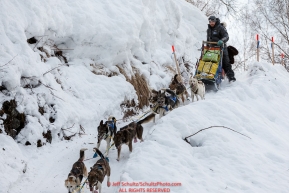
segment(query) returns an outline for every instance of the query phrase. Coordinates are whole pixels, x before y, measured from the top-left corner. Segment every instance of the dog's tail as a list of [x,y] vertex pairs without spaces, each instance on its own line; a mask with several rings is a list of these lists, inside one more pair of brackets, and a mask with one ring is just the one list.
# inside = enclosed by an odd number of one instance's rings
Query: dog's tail
[[87,148],[82,148],[80,151],[80,156],[79,160],[82,160],[83,161],[85,157],[85,153],[84,153],[86,149],[87,151]]
[[175,80],[178,84],[179,82],[177,79],[178,74],[175,74],[174,78],[174,82]]
[[152,120],[155,116],[155,114],[153,113],[151,113],[143,119],[137,122],[137,124],[141,124],[146,123]]
[[97,153],[102,159],[106,159],[105,158],[99,149],[95,147],[94,149],[93,147],[93,151]]

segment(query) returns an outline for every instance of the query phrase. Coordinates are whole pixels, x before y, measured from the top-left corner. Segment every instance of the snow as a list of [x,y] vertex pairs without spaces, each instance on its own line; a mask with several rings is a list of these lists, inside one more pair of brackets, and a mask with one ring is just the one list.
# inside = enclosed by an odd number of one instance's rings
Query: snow
[[[288,164],[289,158],[288,153],[289,143],[288,138],[289,134],[287,116],[289,104],[288,99],[289,90],[287,85],[288,79],[288,74],[282,65],[275,65],[264,63],[256,63],[251,65],[248,73],[237,74],[237,82],[230,84],[224,82],[221,90],[216,93],[212,92],[207,93],[206,100],[195,102],[174,110],[151,127],[143,143],[137,147],[128,160],[121,178],[124,181],[145,182],[149,181],[176,182],[182,182],[182,187],[171,187],[171,192],[288,192]],[[217,127],[202,131],[189,139],[191,146],[182,139],[188,136],[210,126],[226,126],[251,138],[251,139],[227,129]]]
[[[288,98],[289,90],[286,84],[289,78],[285,69],[280,65],[275,65],[264,63],[255,63],[250,66],[249,72],[242,74],[237,74],[237,82],[229,84],[226,80],[222,84],[222,89],[217,92],[208,89],[206,100],[194,102],[174,110],[154,123],[144,124],[144,142],[133,144],[133,152],[129,154],[128,147],[124,145],[120,162],[116,162],[117,152],[113,147],[109,155],[112,172],[111,183],[120,182],[124,183],[157,182],[165,183],[172,182],[181,183],[181,186],[157,186],[157,188],[170,188],[170,192],[287,192],[288,186],[288,177],[289,159],[288,154],[289,144],[288,139],[289,133],[288,128],[289,124],[286,116],[289,106]],[[28,165],[27,172],[21,175],[18,181],[10,185],[9,192],[61,192],[66,191],[63,182],[72,165],[78,158],[80,148],[85,147],[89,149],[86,153],[86,158],[91,158],[93,154],[92,149],[96,144],[96,126],[85,125],[87,135],[73,138],[72,141],[61,141],[40,147],[19,145],[19,154],[25,155]],[[201,132],[188,139],[192,145],[185,142],[183,138],[209,126],[225,126],[245,135],[245,136],[224,128],[212,128]],[[108,192],[119,192],[120,187],[114,186],[109,188],[103,185],[103,191]],[[120,186],[125,188],[153,188],[150,186]],[[97,159],[85,161],[86,167],[91,167]],[[103,140],[100,148],[101,152],[105,150],[106,145]],[[126,124],[119,122],[118,128]],[[85,187],[84,192],[90,192]]]
[[[119,71],[121,67],[129,78],[136,69],[145,77],[150,87],[155,89],[166,88],[174,73],[170,70],[175,68],[170,46],[175,45],[177,57],[185,56],[187,61],[191,61],[192,68],[200,54],[197,50],[206,36],[207,18],[197,9],[184,1],[171,0],[99,1],[86,0],[82,1],[54,0],[45,2],[37,0],[26,1],[16,0],[5,0],[0,2],[0,75],[1,85],[7,89],[0,93],[1,102],[14,99],[18,102],[17,110],[21,113],[25,113],[27,123],[15,140],[4,133],[0,134],[0,192],[37,192],[46,193],[67,191],[63,183],[73,164],[78,158],[80,148],[87,148],[86,157],[90,159],[93,155],[92,148],[96,146],[97,128],[100,120],[105,120],[113,114],[119,121],[124,116],[120,104],[125,101],[134,99],[137,103],[137,96],[134,88]],[[133,144],[133,152],[130,153],[127,146],[123,146],[120,161],[116,161],[117,151],[112,147],[109,157],[112,171],[111,182],[174,182],[181,183],[181,186],[162,186],[173,192],[286,192],[288,188],[289,157],[288,122],[286,116],[289,107],[288,96],[288,74],[282,66],[263,63],[252,63],[247,73],[237,73],[237,82],[230,84],[224,80],[221,91],[216,92],[208,90],[205,101],[194,102],[174,110],[154,123],[144,124],[144,142]],[[251,139],[224,128],[214,128],[205,130],[190,138],[190,144],[186,143],[183,138],[209,126],[226,126],[250,137]],[[63,54],[69,62],[64,64],[63,59],[54,55],[54,46],[64,49]],[[80,131],[80,125],[85,129],[85,134],[73,137],[68,141],[62,137]],[[119,186],[106,187],[104,182],[103,192],[120,192]],[[52,143],[47,143],[43,136],[49,129],[52,133]],[[27,39],[35,37],[40,41],[35,44],[28,44]],[[91,167],[97,159],[85,160],[87,168]],[[104,151],[107,144],[103,141],[99,150]],[[118,128],[129,123],[118,121]],[[36,148],[38,140],[46,145]],[[40,106],[45,110],[43,116],[39,111]],[[33,145],[24,146],[27,140]],[[37,47],[43,47],[44,53]],[[90,192],[85,187],[83,192]],[[108,78],[111,73],[117,74]],[[139,115],[130,119],[136,120]],[[133,186],[122,186],[127,189]],[[55,120],[52,124],[50,118]],[[182,64],[181,70],[185,68]]]

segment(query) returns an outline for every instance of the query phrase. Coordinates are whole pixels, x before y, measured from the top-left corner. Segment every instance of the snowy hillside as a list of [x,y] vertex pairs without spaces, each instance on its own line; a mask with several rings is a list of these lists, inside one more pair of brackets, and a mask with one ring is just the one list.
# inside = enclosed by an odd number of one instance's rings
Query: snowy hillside
[[[289,158],[288,154],[289,146],[289,124],[287,120],[289,89],[286,84],[289,80],[288,72],[280,65],[275,65],[264,63],[255,63],[250,66],[250,70],[246,73],[237,75],[238,81],[232,84],[223,81],[222,90],[215,92],[211,91],[207,92],[205,101],[194,102],[174,110],[154,124],[152,122],[144,125],[144,142],[133,144],[133,152],[129,153],[127,145],[123,147],[120,162],[116,161],[117,155],[116,149],[112,148],[110,154],[110,164],[112,172],[111,183],[123,182],[124,186],[113,186],[109,188],[103,185],[103,191],[110,192],[129,191],[129,188],[136,188],[137,192],[143,192],[143,188],[163,188],[168,189],[172,192],[246,192],[250,193],[261,192],[269,193],[274,192],[287,193],[288,187]],[[25,155],[28,165],[26,173],[21,175],[16,182],[9,184],[9,192],[17,193],[24,192],[66,192],[63,183],[72,164],[78,159],[79,149],[85,147],[89,149],[86,153],[86,158],[92,158],[92,148],[95,147],[96,139],[95,127],[91,126],[87,130],[87,134],[80,138],[76,137],[71,141],[63,141],[38,148],[34,146],[24,146],[14,147],[12,141],[6,141],[5,148],[9,152],[14,151],[10,148],[15,148],[15,155],[6,153],[8,162],[17,157]],[[181,186],[132,186],[127,183],[181,183]],[[201,132],[188,139],[190,144],[186,143],[183,138],[211,126],[225,126],[238,132],[222,128],[212,128]],[[97,159],[85,161],[86,167],[91,167]],[[17,177],[11,168],[8,172],[11,178]],[[12,164],[13,169],[21,169],[18,165]],[[100,149],[105,151],[105,146],[103,142]],[[82,192],[89,192],[86,186]],[[119,123],[119,128],[126,123]]]
[[[125,101],[134,99],[139,102],[131,84],[127,83],[125,79],[130,79],[134,73],[138,73],[152,88],[159,89],[167,86],[174,72],[168,70],[174,68],[174,63],[171,57],[171,45],[175,45],[179,57],[183,56],[190,60],[194,59],[200,54],[196,51],[204,36],[201,32],[205,30],[204,22],[205,18],[200,11],[185,2],[171,1],[136,1],[132,2],[122,1],[115,2],[101,1],[49,1],[44,3],[38,0],[30,1],[0,1],[1,23],[0,33],[1,37],[1,56],[0,63],[3,67],[0,71],[1,77],[1,102],[13,100],[17,101],[17,112],[25,114],[29,124],[25,127],[26,133],[34,131],[33,136],[21,135],[17,141],[25,144],[27,141],[32,144],[36,144],[37,140],[45,141],[42,136],[42,132],[51,131],[53,137],[61,133],[60,128],[70,128],[73,124],[77,126],[93,121],[99,122],[99,120],[112,114],[119,116],[121,111],[120,104]],[[102,76],[95,76],[95,74],[109,75],[109,78]]]
[[[128,81],[137,73],[152,88],[158,89],[166,87],[174,73],[175,64],[172,58],[171,45],[175,45],[178,59],[184,57],[193,66],[200,53],[198,49],[205,38],[207,18],[197,9],[184,1],[174,0],[144,0],[126,1],[86,0],[82,1],[62,0],[41,1],[3,0],[0,4],[0,75],[1,122],[0,133],[0,193],[21,193],[26,192],[49,193],[67,192],[64,182],[73,164],[78,158],[80,148],[88,148],[85,158],[93,158],[92,148],[96,146],[98,123],[112,115],[118,119],[118,128],[130,123],[121,121],[126,110],[131,108],[121,104],[134,101],[140,104],[137,86]],[[222,83],[222,88],[219,92],[207,91],[206,100],[191,103],[174,110],[155,123],[144,124],[144,143],[133,143],[133,152],[129,153],[127,146],[123,146],[120,162],[116,161],[118,151],[113,147],[110,152],[111,182],[179,183],[179,186],[138,186],[138,192],[143,192],[143,188],[164,188],[173,192],[281,192],[288,192],[289,156],[289,124],[286,117],[289,106],[288,74],[282,66],[263,63],[253,63],[248,72],[236,76],[237,82],[230,84],[226,81]],[[209,126],[226,126],[247,136],[222,128],[214,128],[202,131],[189,139],[190,144],[186,143],[183,138]],[[128,191],[135,186],[113,186],[109,188],[103,183],[103,192],[113,192]],[[85,160],[87,168],[91,167],[97,159]],[[105,151],[105,142],[101,143],[100,151]],[[181,63],[181,70],[186,72],[186,67]],[[6,134],[9,129],[14,139]],[[85,186],[82,192],[90,192]],[[138,119],[136,114],[131,120]],[[145,111],[145,107],[137,113]]]
[[[55,0],[45,2],[37,0],[28,1],[16,0],[5,0],[0,2],[0,75],[0,97],[2,106],[0,135],[1,141],[0,161],[2,174],[0,180],[1,191],[8,192],[15,188],[19,191],[17,184],[24,179],[29,178],[29,188],[34,176],[41,179],[37,174],[30,176],[30,174],[38,171],[37,164],[31,162],[37,154],[28,151],[39,146],[39,150],[48,148],[50,152],[56,151],[49,146],[59,147],[63,143],[73,144],[70,140],[77,141],[78,137],[90,136],[95,139],[97,126],[100,120],[112,115],[121,120],[126,109],[120,104],[139,103],[136,86],[127,81],[136,73],[152,88],[159,89],[167,86],[174,72],[174,62],[172,58],[171,45],[175,45],[178,58],[183,57],[192,62],[200,55],[197,51],[204,36],[206,18],[199,10],[183,1],[172,0],[168,1],[163,0],[157,1],[148,0],[126,1],[122,0],[113,2],[103,0],[97,1],[87,0],[83,1]],[[71,167],[70,163],[61,177],[61,181],[67,170]],[[69,158],[75,153],[67,152]],[[14,140],[6,135],[8,133],[13,136]],[[184,64],[180,67],[185,70]],[[75,149],[79,150],[78,144]],[[41,161],[40,165],[46,164]],[[51,169],[47,166],[47,171]]]
[[[175,182],[182,182],[182,187],[169,187],[172,192],[226,192],[251,193],[262,192],[270,193],[275,192],[284,193],[288,192],[289,185],[288,181],[289,167],[289,127],[288,116],[289,100],[288,73],[283,66],[264,63],[256,63],[251,65],[247,73],[237,75],[237,82],[230,84],[224,82],[220,91],[207,93],[206,100],[193,103],[177,109],[161,119],[158,123],[149,129],[146,141],[137,147],[128,160],[119,180],[125,181],[144,182],[148,181]],[[230,130],[222,128],[214,128],[202,131],[188,139],[191,145],[185,142],[184,138],[210,126],[223,126],[228,127],[247,136],[251,139]]]

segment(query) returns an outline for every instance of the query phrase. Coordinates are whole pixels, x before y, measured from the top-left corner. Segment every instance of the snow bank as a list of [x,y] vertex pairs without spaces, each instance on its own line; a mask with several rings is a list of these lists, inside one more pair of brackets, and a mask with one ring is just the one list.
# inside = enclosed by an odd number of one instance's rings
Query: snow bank
[[[170,71],[167,67],[174,68],[171,52],[171,45],[175,45],[178,57],[184,56],[194,64],[195,58],[199,56],[197,50],[200,46],[200,42],[205,38],[206,18],[199,10],[184,1],[168,0],[107,1],[103,0],[98,1],[88,0],[81,1],[61,0],[54,0],[45,2],[38,0],[27,1],[17,0],[5,0],[0,2],[0,83],[1,89],[0,98],[2,102],[15,99],[18,105],[17,110],[26,115],[26,124],[16,139],[23,152],[26,149],[20,144],[25,144],[28,140],[34,147],[40,139],[40,144],[45,144],[46,140],[42,135],[51,130],[52,138],[52,143],[60,143],[64,136],[68,136],[80,131],[80,125],[86,129],[86,134],[96,135],[95,130],[100,120],[112,115],[122,119],[123,114],[120,105],[123,101],[134,99],[137,103],[137,97],[133,86],[125,80],[124,76],[119,74],[121,67],[130,78],[133,71],[139,71],[146,79],[151,87],[157,89],[167,86],[174,72]],[[6,191],[9,186],[17,181],[22,169],[19,164],[11,178],[1,178],[1,184],[5,184],[2,190]],[[63,49],[63,55],[68,61],[64,64],[65,58],[57,56],[55,49]],[[11,156],[7,155],[0,163],[10,162]],[[36,43],[29,44],[27,40],[33,37],[37,39]],[[1,138],[12,141],[9,137],[1,134]],[[112,77],[92,74],[112,74]],[[31,176],[39,175],[30,171]],[[4,130],[3,124],[0,129]],[[185,69],[182,64],[181,69]]]
[[[174,63],[171,57],[171,45],[175,45],[178,56],[185,56],[189,59],[194,58],[199,54],[195,52],[204,36],[205,24],[205,18],[198,9],[185,2],[173,0],[167,1],[155,1],[149,0],[129,2],[124,0],[115,2],[86,0],[81,2],[64,0],[43,2],[38,0],[28,1],[11,0],[13,1],[1,1],[0,7],[1,21],[0,33],[1,37],[1,55],[0,64],[5,65],[0,72],[1,76],[1,83],[9,92],[1,96],[2,101],[9,100],[15,98],[19,106],[19,112],[26,114],[28,123],[17,140],[22,143],[29,141],[35,144],[38,139],[45,141],[42,137],[42,133],[51,130],[54,137],[60,133],[62,129],[68,128],[75,124],[75,129],[85,122],[99,120],[112,114],[120,114],[119,104],[126,99],[138,99],[131,85],[125,81],[124,76],[112,77],[96,76],[90,71],[96,71],[120,73],[116,65],[123,69],[129,77],[133,71],[138,71],[145,76],[151,87],[156,89],[166,87],[173,73],[164,72],[166,66],[174,67]],[[63,58],[57,57],[54,50],[58,48],[63,49],[63,55],[67,58],[68,64],[63,66]],[[38,41],[33,44],[28,44],[26,40],[34,36]],[[44,115],[38,112],[39,107],[44,108]]]
[[[289,187],[287,178],[288,174],[289,160],[288,152],[289,148],[289,124],[287,120],[287,116],[289,105],[289,89],[287,84],[289,80],[288,72],[280,65],[275,65],[264,63],[254,63],[246,74],[237,75],[237,82],[230,84],[224,82],[222,89],[216,93],[207,93],[206,100],[192,103],[186,106],[176,109],[160,120],[149,130],[149,134],[145,138],[145,142],[135,148],[126,164],[121,177],[121,182],[180,182],[182,186],[174,187],[166,186],[172,192],[271,192],[287,192]],[[189,138],[190,144],[186,143],[183,138],[211,126],[226,126],[251,138],[251,139],[230,130],[222,128],[212,128],[201,132]],[[158,185],[157,188],[164,188]]]
[[[131,2],[122,0],[115,2],[111,2],[103,0],[99,1],[86,0],[81,2],[67,0],[43,2],[38,0],[26,1],[13,0],[11,1],[2,1],[0,10],[2,20],[1,36],[2,52],[1,63],[5,63],[18,54],[12,64],[18,64],[10,70],[15,72],[17,67],[18,76],[15,76],[13,84],[9,83],[11,89],[19,85],[19,75],[25,73],[31,75],[40,76],[39,70],[43,68],[43,64],[41,64],[39,55],[34,52],[39,47],[46,46],[47,49],[53,49],[55,44],[58,48],[67,49],[73,49],[63,51],[71,64],[74,61],[80,62],[78,59],[85,59],[82,63],[88,64],[91,63],[109,68],[113,66],[125,64],[124,66],[129,74],[132,66],[142,69],[144,63],[150,64],[153,61],[160,65],[174,66],[174,64],[171,58],[171,45],[175,45],[178,56],[185,56],[193,62],[199,54],[195,50],[200,47],[200,42],[205,39],[205,16],[197,9],[184,1],[179,1],[173,0],[167,1],[139,0]],[[34,37],[40,41],[35,45],[29,46],[25,40]],[[11,78],[2,82],[11,82]],[[32,71],[25,72],[33,66]]]
[[26,172],[27,166],[26,159],[22,152],[18,146],[13,139],[2,134],[0,134],[0,163],[1,177],[0,184],[1,190],[0,192],[5,192],[14,186],[14,184],[8,182],[16,182],[20,175],[21,177]]

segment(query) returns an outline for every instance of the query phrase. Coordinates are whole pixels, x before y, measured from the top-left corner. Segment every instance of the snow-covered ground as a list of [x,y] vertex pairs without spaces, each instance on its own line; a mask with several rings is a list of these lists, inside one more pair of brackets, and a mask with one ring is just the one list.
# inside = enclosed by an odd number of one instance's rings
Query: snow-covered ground
[[[26,126],[14,140],[5,134],[0,134],[0,193],[36,192],[43,193],[65,192],[64,181],[73,164],[78,158],[80,148],[87,147],[86,158],[92,158],[92,148],[96,146],[97,127],[100,121],[112,115],[119,119],[123,116],[120,104],[124,101],[137,98],[134,88],[119,71],[120,66],[129,77],[136,70],[145,77],[151,88],[159,89],[167,86],[173,74],[167,67],[174,68],[171,51],[171,45],[175,45],[178,57],[185,56],[193,66],[200,53],[197,50],[205,38],[206,18],[199,10],[184,1],[176,0],[97,1],[89,0],[80,1],[62,0],[41,1],[3,0],[0,4],[0,71],[1,89],[5,88],[0,94],[1,105],[4,101],[15,99],[18,105],[17,110],[26,114]],[[289,131],[286,116],[289,106],[288,85],[289,74],[279,65],[272,66],[266,63],[254,63],[248,72],[237,75],[237,82],[229,85],[225,80],[219,92],[208,91],[205,101],[194,102],[176,109],[155,123],[144,124],[145,142],[133,144],[134,149],[131,155],[124,145],[120,162],[116,161],[117,153],[113,147],[110,153],[110,163],[112,170],[111,182],[141,182],[182,183],[178,187],[163,186],[158,188],[169,188],[170,192],[282,192],[288,191],[289,157]],[[249,136],[251,139],[230,130],[222,128],[214,128],[200,132],[189,139],[191,146],[182,139],[208,126],[225,126]],[[37,139],[46,142],[42,134],[50,130],[52,133],[52,143],[36,148]],[[62,136],[80,131],[80,124],[85,130],[85,135],[72,137],[71,141],[63,140]],[[63,55],[68,59],[68,64],[63,66],[64,60],[53,55],[55,46],[63,49]],[[103,185],[104,192],[118,192],[124,190],[117,186],[107,187]],[[27,44],[27,38],[36,37],[39,41],[33,44]],[[97,159],[92,159],[84,162],[89,169]],[[118,121],[118,128],[128,123]],[[39,111],[39,106],[45,110],[43,116]],[[100,149],[104,151],[106,143],[103,142]],[[122,186],[128,191],[133,186]],[[32,146],[25,146],[26,141],[30,142]],[[111,77],[104,76],[112,73],[116,73]],[[83,192],[90,192],[85,187]],[[50,118],[56,119],[52,124]]]
[[[289,148],[289,129],[288,115],[289,101],[288,72],[280,65],[275,65],[264,63],[256,63],[251,65],[249,71],[243,74],[237,74],[237,82],[230,84],[224,82],[220,91],[216,93],[212,92],[207,93],[206,100],[193,103],[175,110],[164,117],[155,125],[151,128],[143,144],[139,145],[131,155],[120,178],[124,181],[147,181],[182,182],[182,187],[171,187],[171,192],[258,192],[288,192],[289,158],[288,152]],[[191,146],[182,139],[209,126],[224,126],[235,130],[251,138],[251,139],[230,130],[222,128],[214,128],[202,131],[189,139]]]
[[[207,91],[206,100],[191,103],[174,110],[155,123],[144,124],[144,142],[133,144],[133,151],[130,155],[127,146],[124,146],[120,162],[116,162],[117,152],[113,147],[110,153],[110,163],[112,170],[111,182],[131,182],[138,183],[142,182],[181,183],[181,186],[155,186],[159,188],[169,188],[171,192],[280,192],[287,192],[289,186],[287,177],[289,172],[289,134],[287,116],[289,105],[289,89],[287,85],[289,78],[288,74],[282,66],[263,63],[256,63],[251,65],[250,70],[246,73],[237,75],[237,82],[230,84],[227,81],[223,82],[222,89],[217,92]],[[62,192],[66,191],[63,183],[74,162],[78,159],[79,149],[85,147],[89,149],[86,153],[87,159],[93,156],[92,148],[96,146],[96,127],[86,126],[86,134],[80,138],[76,137],[71,141],[63,141],[46,145],[40,148],[33,146],[16,145],[15,157],[24,156],[28,165],[26,173],[21,175],[16,182],[9,184],[9,192],[17,193],[24,192]],[[187,136],[210,126],[224,126],[246,135],[246,137],[230,130],[222,128],[212,128],[199,133],[189,139],[191,145],[182,140]],[[156,188],[151,186],[113,186],[108,188],[104,185],[104,192],[119,192],[121,188],[144,188]],[[89,169],[97,159],[92,159],[84,162]],[[8,147],[11,141],[5,146],[6,152],[14,151]],[[102,142],[100,149],[104,151],[106,143]],[[126,123],[119,123],[119,128]],[[90,192],[85,187],[83,192]],[[15,169],[19,168],[15,165]]]

